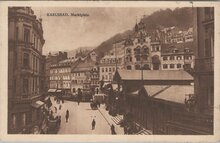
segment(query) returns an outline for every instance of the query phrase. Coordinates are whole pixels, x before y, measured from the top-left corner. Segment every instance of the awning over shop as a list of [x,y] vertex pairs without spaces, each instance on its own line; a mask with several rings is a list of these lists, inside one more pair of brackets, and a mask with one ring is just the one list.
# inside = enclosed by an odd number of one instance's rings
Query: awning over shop
[[61,92],[61,90],[57,90],[56,92]]
[[40,101],[37,101],[31,104],[31,106],[35,108],[38,108],[44,105],[44,102]]
[[56,89],[49,89],[48,92],[56,92]]

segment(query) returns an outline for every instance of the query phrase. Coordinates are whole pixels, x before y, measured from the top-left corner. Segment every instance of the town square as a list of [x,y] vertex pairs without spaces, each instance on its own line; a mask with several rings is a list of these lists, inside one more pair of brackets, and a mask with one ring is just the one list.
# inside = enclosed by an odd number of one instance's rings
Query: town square
[[91,134],[110,135],[212,135],[214,131],[213,115],[214,111],[214,44],[214,7],[128,7],[124,8],[120,7],[14,7],[8,7],[8,105],[7,130],[8,134],[34,134],[87,135]]

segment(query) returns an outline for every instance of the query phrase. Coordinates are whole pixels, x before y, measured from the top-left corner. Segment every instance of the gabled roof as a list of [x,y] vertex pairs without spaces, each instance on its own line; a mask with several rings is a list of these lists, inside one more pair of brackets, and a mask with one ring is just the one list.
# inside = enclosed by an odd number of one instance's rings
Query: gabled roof
[[[175,70],[144,70],[143,73],[143,79],[146,80],[192,80],[193,82],[193,77],[185,71]],[[114,79],[118,80],[116,79],[120,78],[122,80],[140,80],[142,79],[141,74],[141,70],[118,70],[115,75]]]

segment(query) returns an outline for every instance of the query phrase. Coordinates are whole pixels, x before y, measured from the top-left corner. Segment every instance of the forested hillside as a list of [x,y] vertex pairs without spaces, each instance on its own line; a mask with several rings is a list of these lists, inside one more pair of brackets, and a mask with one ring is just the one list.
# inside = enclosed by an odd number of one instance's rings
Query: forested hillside
[[[174,26],[178,27],[180,29],[185,29],[193,26],[193,12],[192,8],[177,8],[173,10],[169,9],[161,10],[155,12],[150,15],[145,17],[142,19],[143,21],[146,25],[146,30],[151,31],[153,31],[159,28],[162,28]],[[132,30],[125,31],[124,33],[120,33],[101,43],[95,50],[99,56],[99,58],[103,57],[104,53],[108,51],[112,48],[112,46],[115,41],[119,41],[126,38],[131,34],[133,33],[134,29],[130,29]]]

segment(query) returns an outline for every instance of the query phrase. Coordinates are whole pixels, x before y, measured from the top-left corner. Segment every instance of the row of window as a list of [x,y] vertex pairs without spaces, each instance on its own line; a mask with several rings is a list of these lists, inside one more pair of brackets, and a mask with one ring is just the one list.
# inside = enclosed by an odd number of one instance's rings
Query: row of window
[[[150,70],[150,66],[148,64],[144,64],[142,68],[144,69],[142,70]],[[137,64],[135,66],[135,70],[141,70],[141,65]],[[130,65],[126,66],[127,71],[128,70],[131,70],[133,68],[131,67],[133,66]]]
[[109,81],[107,80],[112,81],[113,80],[113,76],[111,74],[109,75],[102,75],[102,80],[104,80]]
[[104,68],[105,67],[101,68],[101,70],[103,73],[106,72],[115,72],[115,67],[111,67],[107,68],[108,67]]
[[174,65],[176,64],[168,64],[170,65],[166,64],[163,64],[163,69],[169,69],[167,68],[174,69],[176,67],[178,69],[183,68],[184,65],[186,67],[189,68],[191,67],[191,64],[184,64],[186,65],[178,64]]
[[70,80],[70,76],[69,75],[66,75],[62,76],[50,76],[50,80]]
[[117,59],[113,58],[105,58],[107,59],[103,59],[102,58],[101,63],[106,63],[113,64],[117,62],[118,63],[119,63],[123,60],[120,58]]
[[50,72],[51,74],[56,73],[70,73],[71,71],[71,69],[69,68],[64,68],[60,69],[54,69],[50,70]]
[[188,60],[192,60],[192,56],[188,55],[186,56],[163,56],[163,58],[162,58],[164,61],[169,60],[182,60],[183,59]]
[[93,85],[95,85],[99,84],[99,81],[91,81],[92,86]]
[[168,39],[165,40],[169,43],[183,43],[185,41],[186,42],[194,40],[193,39],[193,37],[191,36],[186,36],[188,37],[174,38],[170,39],[172,38]]

